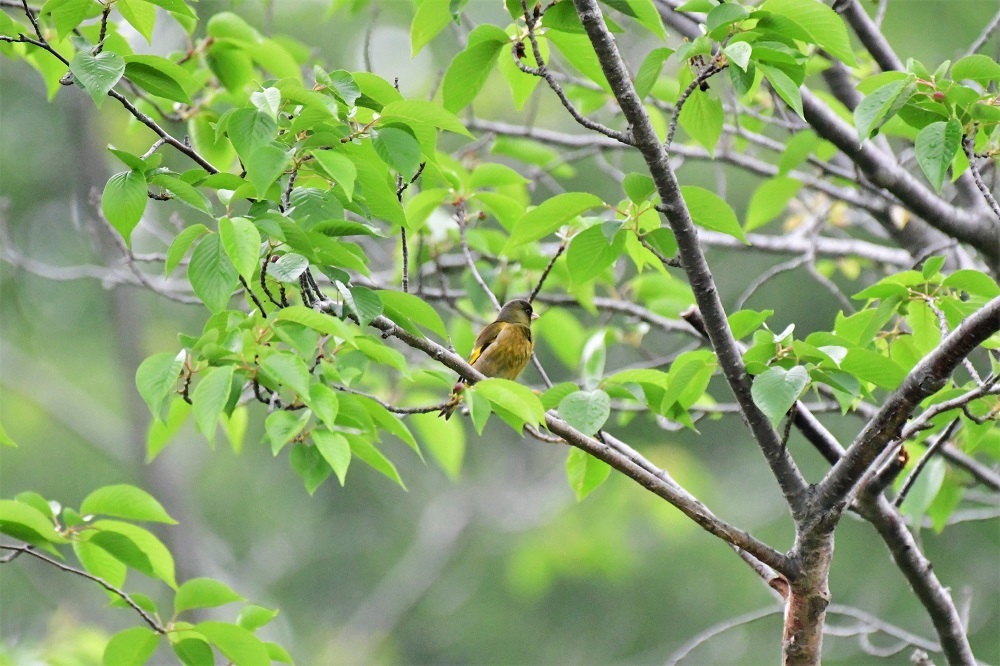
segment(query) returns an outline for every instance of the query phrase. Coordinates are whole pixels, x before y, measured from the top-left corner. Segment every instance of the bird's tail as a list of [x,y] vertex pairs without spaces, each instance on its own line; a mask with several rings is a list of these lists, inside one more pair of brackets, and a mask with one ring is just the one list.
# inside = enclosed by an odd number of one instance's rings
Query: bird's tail
[[443,417],[447,420],[449,419],[460,405],[462,401],[462,393],[464,390],[464,384],[459,381],[454,387],[450,398],[447,403],[443,406],[438,415],[439,417]]

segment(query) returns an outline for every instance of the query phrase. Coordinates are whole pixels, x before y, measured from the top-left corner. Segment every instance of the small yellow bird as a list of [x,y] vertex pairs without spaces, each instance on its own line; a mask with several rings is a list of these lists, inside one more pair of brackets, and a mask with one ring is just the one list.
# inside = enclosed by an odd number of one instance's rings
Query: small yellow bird
[[[504,305],[497,316],[496,320],[485,327],[478,336],[468,361],[473,367],[488,377],[514,380],[525,368],[532,356],[533,345],[530,323],[539,317],[533,311],[531,303],[524,299],[515,299]],[[449,419],[461,402],[462,382],[461,378],[453,390],[451,398],[438,415]]]

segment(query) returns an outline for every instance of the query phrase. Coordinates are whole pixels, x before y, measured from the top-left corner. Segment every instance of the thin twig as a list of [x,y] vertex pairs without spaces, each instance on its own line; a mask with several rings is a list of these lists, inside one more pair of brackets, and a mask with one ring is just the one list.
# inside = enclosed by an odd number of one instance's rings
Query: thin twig
[[545,281],[554,265],[557,260],[565,250],[568,242],[564,239],[559,245],[540,277],[535,287],[529,296],[528,300],[529,304],[533,302],[540,291]]
[[904,483],[893,503],[896,508],[900,507],[921,473],[935,452],[946,442],[950,439],[961,422],[961,419],[955,418],[945,430],[927,449],[924,454],[916,464],[913,470]]
[[528,35],[537,68],[526,65],[520,58],[520,52],[523,48],[523,42],[516,42],[512,48],[512,55],[517,68],[526,73],[544,79],[549,86],[557,96],[564,107],[579,124],[588,129],[595,131],[626,145],[632,145],[632,141],[626,133],[614,130],[602,124],[587,118],[580,113],[568,98],[560,85],[548,69],[541,52],[535,32],[535,21],[529,13],[527,0],[521,0],[523,15],[527,27]]
[[968,158],[969,166],[974,182],[995,215],[1000,219],[1000,206],[983,179],[982,175],[976,163],[976,158],[974,146],[974,138],[979,124],[974,124],[973,129],[968,136],[963,136],[962,143],[965,152]]
[[667,135],[664,144],[664,148],[669,151],[676,131],[681,111],[683,106],[690,96],[709,78],[723,69],[717,63],[712,62],[700,71],[694,79],[682,93],[678,98],[674,108],[674,112],[668,127]]
[[973,55],[981,48],[1000,25],[1000,12],[998,12],[986,26],[982,32],[966,51],[965,56]]
[[464,203],[460,202],[455,204],[455,218],[459,226],[461,247],[468,266],[476,282],[488,296],[498,312],[501,308],[501,304],[480,273],[475,263],[468,245],[466,230],[468,220],[466,219]]
[[109,1],[104,7],[101,17],[99,37],[98,42],[91,54],[97,57],[103,50],[107,32],[108,18],[113,4]]
[[20,546],[13,546],[0,544],[0,549],[11,551],[19,551],[43,561],[63,571],[75,574],[97,583],[120,598],[138,613],[149,626],[158,634],[166,634],[166,629],[162,626],[140,606],[124,591],[112,585],[103,579],[87,572],[64,564],[38,552],[28,545]]
[[245,291],[250,297],[261,314],[262,318],[267,319],[267,314],[262,303],[257,296],[252,290],[242,275],[239,279]]

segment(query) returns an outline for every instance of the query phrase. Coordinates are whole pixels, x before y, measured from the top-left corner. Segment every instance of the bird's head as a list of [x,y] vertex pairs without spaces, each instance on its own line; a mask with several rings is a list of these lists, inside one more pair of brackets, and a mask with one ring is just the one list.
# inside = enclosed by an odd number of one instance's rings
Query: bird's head
[[503,322],[528,326],[533,320],[538,318],[538,315],[534,313],[531,303],[524,299],[514,299],[505,304],[497,316],[497,320]]

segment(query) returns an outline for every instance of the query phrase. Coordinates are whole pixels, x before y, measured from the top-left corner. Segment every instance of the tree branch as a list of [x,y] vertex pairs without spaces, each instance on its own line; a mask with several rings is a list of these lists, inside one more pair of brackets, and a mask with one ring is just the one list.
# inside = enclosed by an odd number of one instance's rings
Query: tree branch
[[[790,579],[796,572],[794,563],[781,553],[742,530],[718,518],[702,503],[676,483],[664,470],[657,468],[625,444],[610,436],[606,436],[607,443],[588,437],[570,426],[550,412],[546,414],[546,427],[571,445],[581,449],[602,460],[674,506],[704,529],[728,543],[746,551],[771,568]],[[476,370],[457,354],[426,338],[417,336],[401,328],[383,315],[372,320],[371,325],[450,368],[471,383],[484,379],[484,375]],[[340,314],[338,305],[327,301],[318,304],[326,311],[336,316]]]
[[980,310],[968,317],[909,373],[900,386],[888,398],[851,445],[846,454],[830,471],[817,488],[816,506],[830,511],[846,499],[860,479],[888,444],[899,435],[905,422],[920,401],[944,387],[953,370],[967,355],[1000,328],[1000,296],[990,301]]
[[642,154],[662,200],[658,209],[665,214],[677,240],[681,260],[706,324],[711,342],[727,380],[772,471],[793,514],[797,515],[804,505],[803,498],[807,485],[799,470],[780,442],[780,438],[766,417],[754,403],[750,394],[750,381],[730,329],[710,270],[698,241],[697,233],[662,145],[639,98],[613,38],[606,25],[596,0],[573,0],[577,12],[601,63],[602,69],[632,130],[633,142]]
[[1000,227],[977,215],[956,207],[941,199],[923,185],[912,175],[868,141],[859,146],[856,130],[834,113],[810,91],[804,87],[800,90],[806,119],[819,135],[835,145],[862,170],[872,183],[889,191],[914,212],[934,227],[957,239],[967,243],[981,252],[994,268],[1000,268]]
[[167,633],[166,629],[162,626],[130,597],[127,593],[109,583],[101,578],[82,570],[64,564],[38,552],[29,545],[15,546],[0,544],[0,549],[26,554],[45,562],[63,571],[72,573],[97,583],[120,598],[141,616],[144,621],[157,633],[163,635]]

